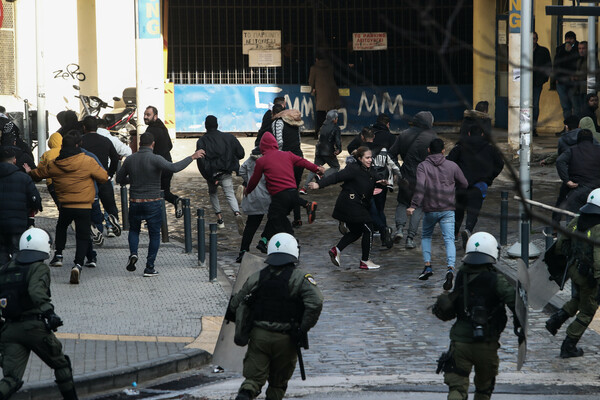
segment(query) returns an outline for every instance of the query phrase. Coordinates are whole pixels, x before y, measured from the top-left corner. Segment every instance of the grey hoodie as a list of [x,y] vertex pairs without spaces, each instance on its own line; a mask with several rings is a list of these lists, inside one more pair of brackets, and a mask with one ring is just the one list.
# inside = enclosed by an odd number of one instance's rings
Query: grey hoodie
[[421,207],[424,212],[450,211],[455,209],[455,188],[466,188],[468,183],[464,175],[458,165],[452,161],[446,159],[442,153],[430,155],[422,162],[417,166],[415,195],[412,198],[411,207],[416,208]]

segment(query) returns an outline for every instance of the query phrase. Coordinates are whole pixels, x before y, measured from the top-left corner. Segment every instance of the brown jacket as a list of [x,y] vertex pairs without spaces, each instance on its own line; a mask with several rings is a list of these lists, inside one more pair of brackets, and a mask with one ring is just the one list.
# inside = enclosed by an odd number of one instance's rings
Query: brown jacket
[[51,161],[31,171],[30,174],[34,180],[39,180],[45,178],[52,178],[59,202],[63,207],[70,208],[91,209],[95,196],[96,192],[94,184],[94,180],[100,183],[106,183],[108,180],[107,172],[99,165],[97,161],[83,153],[79,153],[72,156],[62,159]]
[[316,98],[316,111],[327,111],[341,107],[341,103],[338,89],[334,77],[334,70],[332,64],[326,60],[318,60],[310,69],[309,80],[309,84],[313,90]]

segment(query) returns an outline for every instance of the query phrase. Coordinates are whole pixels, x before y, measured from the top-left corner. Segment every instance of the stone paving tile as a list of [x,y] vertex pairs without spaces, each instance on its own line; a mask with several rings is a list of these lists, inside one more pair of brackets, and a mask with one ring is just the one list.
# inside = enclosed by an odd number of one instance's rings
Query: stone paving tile
[[[343,266],[351,269],[337,269],[331,265],[326,250],[340,238],[336,223],[330,216],[340,187],[334,186],[317,192],[310,192],[307,198],[319,202],[317,221],[312,225],[306,224],[296,232],[301,245],[301,267],[313,273],[325,296],[325,305],[320,321],[310,334],[311,347],[304,355],[308,375],[351,375],[431,373],[435,370],[435,361],[449,343],[448,334],[451,324],[438,321],[428,308],[442,291],[443,269],[438,267],[430,280],[423,282],[416,279],[422,268],[421,249],[405,250],[401,244],[390,250],[382,249],[377,238],[374,243],[373,260],[383,265],[379,271],[358,271],[359,243],[349,246],[342,255]],[[103,334],[133,334],[179,336],[196,336],[201,328],[200,323],[202,315],[222,315],[229,296],[220,286],[208,283],[208,271],[204,268],[190,268],[196,257],[183,254],[180,245],[162,244],[157,262],[160,278],[143,279],[138,272],[130,274],[123,269],[128,254],[125,236],[117,239],[107,239],[107,245],[99,251],[99,267],[94,270],[84,269],[80,286],[68,285],[68,268],[53,269],[53,298],[58,312],[66,322],[62,332],[76,331]],[[600,354],[600,336],[590,329],[580,342],[587,354],[579,359],[561,360],[558,356],[564,330],[555,338],[549,335],[542,325],[549,314],[545,312],[530,312],[529,354],[522,373],[582,373],[597,362]],[[163,356],[182,348],[184,344],[158,343],[106,342],[106,348],[94,350],[105,354],[107,368],[133,363],[145,357]],[[489,191],[477,229],[499,234],[498,219],[500,190],[510,190],[509,214],[518,217],[518,205],[512,200],[514,186],[506,169]],[[193,166],[174,176],[173,185],[179,194],[192,198],[194,242],[195,238],[195,207],[206,208],[206,223],[214,223],[206,192],[206,185]],[[226,228],[218,232],[219,266],[234,279],[239,265],[234,263],[240,239],[236,231],[233,216],[224,212]],[[554,168],[541,169],[532,164],[535,199],[552,205],[558,185]],[[500,372],[516,371],[516,342],[509,317],[509,324],[502,339]],[[63,340],[66,353],[75,355],[76,371],[83,367],[83,357],[88,357],[82,340]],[[444,266],[443,241],[436,227],[433,252],[434,266]],[[167,205],[168,222],[173,236],[183,236],[182,220],[173,218],[171,205]],[[28,368],[28,381],[33,380],[32,374],[38,367],[37,378],[51,376],[47,370],[35,365],[35,356]],[[175,160],[181,157],[196,141],[177,141]],[[393,218],[396,202],[394,193],[388,196],[386,212],[388,219]],[[518,222],[512,219],[509,225],[509,243],[517,239]],[[314,147],[304,143],[305,157],[312,159]],[[247,151],[251,150],[253,138],[240,138]],[[552,146],[542,145],[536,151],[552,152]],[[68,253],[73,251],[73,238],[69,237]],[[457,136],[444,136],[451,143]],[[457,250],[457,261],[462,255],[462,250]],[[219,190],[222,205],[227,204]],[[240,184],[239,178],[234,176],[234,184]],[[252,254],[260,254],[252,246]],[[533,236],[540,243],[541,235]],[[516,262],[503,259],[508,265]]]

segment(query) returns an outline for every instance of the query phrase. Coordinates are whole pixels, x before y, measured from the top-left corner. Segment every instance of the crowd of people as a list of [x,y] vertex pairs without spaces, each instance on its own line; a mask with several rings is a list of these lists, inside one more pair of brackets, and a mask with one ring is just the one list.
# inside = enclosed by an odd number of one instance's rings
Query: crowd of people
[[[423,269],[416,279],[427,280],[434,272],[431,252],[434,227],[439,223],[446,253],[443,292],[457,295],[451,300],[440,297],[433,311],[442,320],[458,318],[451,332],[451,347],[439,361],[451,394],[464,397],[468,388],[468,374],[475,365],[477,393],[491,395],[498,366],[497,341],[507,322],[503,306],[500,313],[497,304],[508,305],[514,313],[514,303],[508,283],[492,267],[498,259],[498,245],[491,234],[476,231],[477,220],[490,186],[504,168],[503,157],[491,139],[491,120],[485,100],[465,112],[458,142],[449,150],[433,129],[434,116],[428,111],[417,112],[409,121],[409,127],[395,136],[390,131],[391,116],[382,113],[349,143],[343,170],[338,159],[343,151],[337,112],[334,108],[320,114],[323,119],[318,131],[314,163],[302,157],[300,128],[303,123],[298,110],[286,109],[285,97],[277,97],[263,118],[255,145],[248,157],[236,136],[219,130],[217,117],[210,115],[205,118],[206,133],[198,139],[194,153],[175,163],[171,158],[172,141],[154,106],[146,107],[143,118],[148,127],[139,140],[139,150],[134,153],[106,130],[101,119],[88,116],[79,122],[75,113],[68,110],[57,115],[61,128],[49,137],[49,149],[36,165],[30,151],[20,138],[18,128],[1,112],[2,145],[0,149],[0,218],[4,228],[0,234],[0,265],[36,264],[44,275],[43,260],[51,257],[48,234],[30,229],[34,214],[42,210],[41,197],[33,181],[44,179],[59,212],[50,267],[62,267],[68,227],[74,222],[76,245],[69,283],[80,284],[83,267],[96,268],[97,254],[93,247],[101,246],[104,239],[122,234],[112,183],[130,186],[128,239],[130,254],[124,265],[127,271],[136,271],[141,224],[145,221],[150,236],[143,277],[157,277],[155,262],[160,245],[163,199],[173,204],[177,219],[182,216],[182,199],[170,190],[172,176],[196,160],[201,175],[206,179],[210,201],[219,229],[226,226],[217,191],[220,185],[242,238],[236,262],[242,263],[265,216],[267,221],[255,247],[267,256],[267,268],[252,276],[230,303],[227,318],[239,323],[236,309],[243,306],[243,298],[255,294],[260,305],[259,322],[253,325],[247,357],[261,359],[266,351],[262,344],[275,340],[277,349],[294,358],[296,343],[289,342],[289,329],[299,329],[293,338],[302,337],[316,322],[324,300],[311,275],[294,268],[298,261],[298,244],[293,234],[302,224],[301,209],[305,211],[309,225],[316,220],[317,203],[306,198],[313,191],[337,184],[341,185],[331,217],[338,221],[341,238],[326,249],[334,266],[353,265],[342,261],[342,252],[360,238],[361,256],[355,265],[362,270],[376,270],[381,267],[371,258],[374,236],[379,235],[382,246],[390,248],[403,242],[407,250],[415,250],[420,225]],[[600,183],[594,172],[600,168],[600,140],[595,113],[599,98],[589,94],[585,99],[589,109],[579,108],[583,116],[567,115],[556,153],[544,159],[542,165],[555,164],[562,183],[556,206],[582,213],[569,223],[568,229],[595,236],[600,194],[593,191]],[[553,336],[569,317],[579,315],[569,327],[560,357],[576,357],[584,354],[576,345],[596,310],[600,265],[593,260],[594,249],[577,238],[559,237],[556,252],[569,258],[568,275],[586,299],[574,299],[548,320],[546,327]],[[265,383],[270,366],[261,362],[248,369],[237,399],[252,399]],[[479,332],[467,300],[496,307]],[[268,392],[281,399],[293,369],[289,365],[281,377],[270,379]],[[312,308],[308,317],[281,288],[283,281],[290,283],[289,290]],[[394,219],[385,217],[386,198],[397,189]],[[456,243],[461,240],[466,256],[458,273],[456,266]],[[243,195],[236,196],[232,174],[242,177]],[[54,361],[58,372],[66,367],[62,353]],[[65,376],[64,391],[72,394],[72,376]],[[525,339],[519,321],[515,318],[515,332],[521,341]],[[45,321],[60,319],[48,311]],[[451,369],[446,362],[451,359],[455,364]],[[304,169],[310,171],[303,182]],[[466,300],[467,285],[472,289]],[[34,237],[32,246],[25,239]]]

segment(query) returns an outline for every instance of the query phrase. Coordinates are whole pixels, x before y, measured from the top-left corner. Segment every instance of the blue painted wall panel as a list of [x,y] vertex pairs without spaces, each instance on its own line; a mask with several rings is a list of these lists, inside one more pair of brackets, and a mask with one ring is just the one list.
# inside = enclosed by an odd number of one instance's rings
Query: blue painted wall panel
[[[315,105],[314,98],[306,91],[306,87],[294,85],[175,85],[176,128],[178,132],[204,132],[204,118],[210,114],[217,116],[220,130],[232,132],[256,132],[260,126],[262,117],[270,102],[277,96],[285,96],[288,107],[300,110],[304,123],[303,130],[314,130]],[[343,106],[340,110],[340,117],[338,123],[344,133],[357,133],[365,126],[372,124],[379,113],[385,112],[392,116],[391,131],[398,131],[408,125],[403,115],[413,115],[422,110],[432,111],[436,122],[461,122],[464,108],[461,97],[471,104],[472,92],[472,85],[462,85],[457,87],[459,95],[449,86],[426,87],[422,86],[396,86],[383,88],[361,87],[352,87],[346,90],[349,95],[342,97]]]

